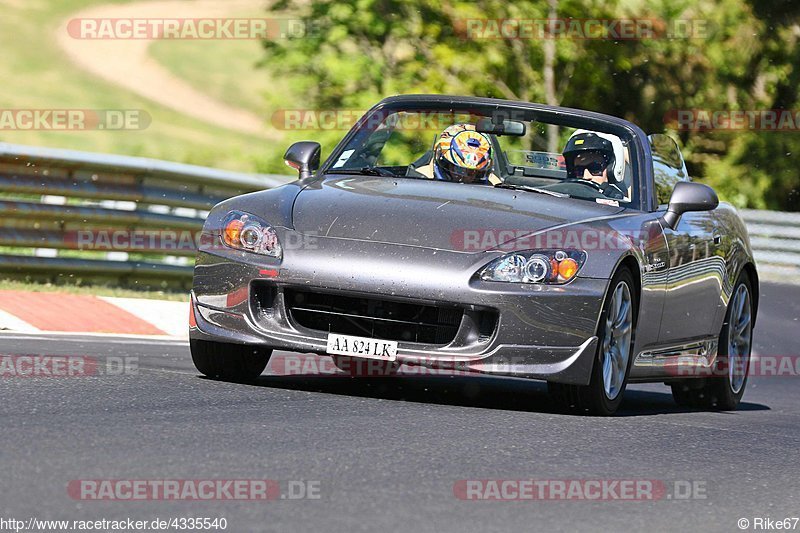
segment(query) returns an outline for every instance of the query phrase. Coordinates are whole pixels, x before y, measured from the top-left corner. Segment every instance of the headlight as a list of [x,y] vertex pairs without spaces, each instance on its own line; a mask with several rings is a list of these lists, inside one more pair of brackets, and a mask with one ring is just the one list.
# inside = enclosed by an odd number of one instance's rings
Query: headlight
[[239,211],[231,211],[224,220],[221,238],[224,243],[229,247],[278,258],[282,258],[282,248],[274,228],[264,221],[253,215]]
[[563,284],[570,281],[576,276],[586,259],[586,253],[578,250],[537,250],[531,251],[514,252],[501,257],[491,262],[478,273],[481,280],[489,281],[520,283]]

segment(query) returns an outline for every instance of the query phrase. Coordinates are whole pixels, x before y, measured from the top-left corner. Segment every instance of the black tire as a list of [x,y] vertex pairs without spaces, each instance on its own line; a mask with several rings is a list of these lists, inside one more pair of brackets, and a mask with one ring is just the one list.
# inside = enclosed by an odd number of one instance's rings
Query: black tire
[[700,408],[709,404],[706,400],[705,379],[701,378],[694,380],[686,380],[671,384],[671,388],[674,401],[678,406],[686,408]]
[[731,298],[726,311],[725,320],[719,338],[719,346],[717,359],[712,373],[713,377],[706,378],[696,383],[690,380],[672,384],[673,397],[677,404],[684,407],[724,411],[729,410],[735,410],[738,406],[745,391],[749,375],[749,366],[752,348],[752,322],[754,314],[752,284],[747,274],[742,272],[733,290],[732,295],[736,295],[742,286],[746,289],[748,296],[749,314],[750,318],[749,331],[750,341],[746,356],[746,362],[742,365],[745,375],[739,391],[735,391],[729,374],[729,365],[728,341],[735,298]]
[[250,381],[260,376],[266,367],[272,354],[272,350],[259,346],[225,343],[195,339],[190,339],[190,348],[194,364],[198,371],[211,378],[234,381]]
[[[601,314],[597,332],[598,342],[589,386],[570,385],[548,382],[548,390],[552,398],[558,406],[570,412],[599,416],[609,416],[614,414],[618,409],[622,401],[628,378],[632,361],[634,357],[633,347],[638,316],[638,306],[639,300],[632,274],[628,269],[624,268],[617,272],[609,285]],[[611,399],[606,394],[603,382],[603,347],[605,335],[605,324],[608,316],[611,296],[620,283],[626,283],[631,297],[632,321],[632,333],[628,350],[629,354],[623,382],[618,393],[615,398]]]

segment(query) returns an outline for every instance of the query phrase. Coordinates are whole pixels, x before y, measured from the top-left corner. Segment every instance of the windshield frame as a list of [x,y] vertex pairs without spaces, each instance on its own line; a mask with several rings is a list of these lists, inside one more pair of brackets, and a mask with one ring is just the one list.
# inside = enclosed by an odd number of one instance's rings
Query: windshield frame
[[[521,119],[614,134],[629,146],[631,165],[635,180],[635,189],[630,202],[621,204],[623,208],[651,212],[656,210],[652,196],[652,169],[645,164],[650,158],[650,150],[644,132],[632,123],[619,118],[593,112],[521,102],[471,97],[454,97],[430,95],[408,95],[384,99],[364,114],[335,147],[320,168],[318,176],[338,173],[331,167],[338,161],[345,149],[353,143],[363,143],[389,115],[399,112],[431,112],[477,114],[488,116],[500,114]],[[405,179],[402,175],[396,179]]]

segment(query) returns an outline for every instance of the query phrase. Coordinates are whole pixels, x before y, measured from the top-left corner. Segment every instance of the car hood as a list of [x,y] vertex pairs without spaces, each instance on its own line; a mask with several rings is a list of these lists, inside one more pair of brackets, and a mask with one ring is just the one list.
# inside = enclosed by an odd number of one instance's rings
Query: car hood
[[463,252],[478,252],[487,250],[525,235],[557,226],[617,215],[624,209],[583,200],[560,198],[532,192],[409,178],[334,176],[314,183],[301,191],[295,200],[292,215],[293,228],[300,233],[324,237],[381,242]]

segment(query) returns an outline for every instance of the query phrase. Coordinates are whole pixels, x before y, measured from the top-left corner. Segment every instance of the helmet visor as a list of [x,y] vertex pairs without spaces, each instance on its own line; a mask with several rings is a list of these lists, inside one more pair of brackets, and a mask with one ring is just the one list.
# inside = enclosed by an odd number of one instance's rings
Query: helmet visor
[[583,178],[587,170],[591,176],[601,176],[605,170],[607,170],[611,163],[611,159],[606,153],[599,151],[586,151],[575,154],[571,162],[571,168],[570,177],[577,178]]
[[445,179],[456,182],[471,183],[485,182],[490,171],[489,167],[478,169],[473,169],[462,167],[451,162],[445,158],[442,157],[437,159],[438,166]]

